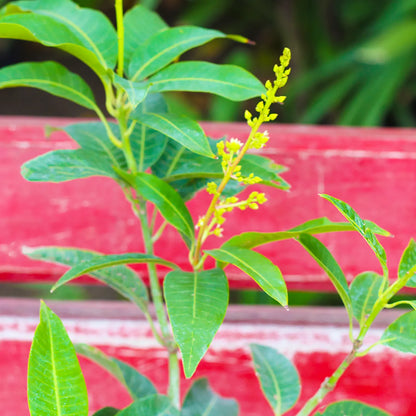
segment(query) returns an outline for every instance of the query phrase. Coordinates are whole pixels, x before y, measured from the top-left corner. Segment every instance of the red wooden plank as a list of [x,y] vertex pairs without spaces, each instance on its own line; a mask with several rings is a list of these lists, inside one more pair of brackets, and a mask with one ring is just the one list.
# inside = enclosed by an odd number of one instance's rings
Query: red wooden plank
[[[296,309],[286,312],[282,309],[263,307],[250,308],[230,307],[224,325],[217,335],[208,353],[197,371],[196,376],[208,376],[214,389],[224,396],[236,398],[240,404],[241,416],[273,415],[261,393],[248,352],[248,344],[254,342],[272,346],[291,357],[299,370],[303,384],[301,402],[314,393],[321,383],[336,367],[346,355],[349,345],[344,311],[336,308]],[[62,317],[74,342],[90,341],[105,351],[133,365],[153,380],[162,391],[166,388],[166,353],[158,348],[150,334],[147,325],[139,318],[135,309],[126,303],[114,302],[64,303],[50,302],[50,306]],[[416,369],[416,357],[408,354],[402,354],[381,347],[366,357],[357,359],[347,371],[327,401],[346,399],[357,399],[382,407],[396,416],[413,416],[416,405],[413,380]],[[0,396],[4,416],[28,415],[26,400],[26,369],[30,340],[37,322],[38,301],[13,300],[2,300],[0,307],[0,372],[3,378]],[[129,398],[119,384],[103,370],[86,360],[80,360],[88,384],[91,412],[105,405],[122,406],[129,404]],[[397,317],[397,311],[387,311],[381,318],[378,325],[391,321]],[[380,333],[380,326],[376,326],[369,336],[371,341],[377,340]],[[182,377],[182,394],[188,387],[190,382]]]
[[[376,129],[274,125],[268,127],[271,139],[264,152],[275,161],[290,167],[285,177],[292,185],[292,190],[287,193],[266,189],[270,201],[255,213],[236,212],[229,216],[225,236],[244,230],[266,231],[284,229],[318,216],[328,216],[332,219],[341,219],[335,209],[319,197],[318,193],[327,193],[347,201],[365,218],[373,220],[394,234],[394,238],[381,238],[387,249],[391,272],[395,273],[400,256],[410,237],[416,237],[416,131],[411,129]],[[17,281],[36,281],[55,280],[61,272],[60,268],[31,261],[21,254],[22,246],[59,245],[85,247],[108,253],[142,250],[137,223],[114,182],[101,178],[92,178],[61,184],[28,183],[20,177],[20,165],[25,161],[48,150],[72,147],[73,143],[62,133],[55,133],[50,140],[43,137],[44,125],[63,125],[73,120],[2,117],[0,121],[0,176],[2,180],[0,191],[0,280]],[[329,289],[327,279],[296,243],[290,241],[266,246],[262,250],[281,266],[291,289]],[[379,268],[371,252],[358,235],[343,233],[324,238],[350,278],[362,270]],[[174,259],[187,269],[186,250],[181,250],[174,230],[169,230],[166,239],[157,247],[164,257]],[[226,135],[243,139],[248,132],[245,124],[216,124],[205,123],[204,127],[208,135],[215,137]],[[189,205],[195,219],[204,211],[209,196],[203,192]],[[230,274],[232,287],[256,287],[251,280],[240,274]],[[207,246],[219,244],[213,236]]]

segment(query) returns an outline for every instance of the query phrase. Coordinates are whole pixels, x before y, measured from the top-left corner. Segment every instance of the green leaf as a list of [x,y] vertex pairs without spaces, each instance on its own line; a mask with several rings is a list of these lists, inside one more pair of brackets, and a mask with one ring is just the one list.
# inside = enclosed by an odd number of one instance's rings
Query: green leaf
[[168,26],[160,17],[157,13],[151,11],[142,5],[137,5],[126,12],[124,16],[125,42],[124,40],[124,54],[126,67],[128,68],[131,58],[137,47],[138,47],[145,42],[152,36],[162,30],[166,29]]
[[265,88],[258,79],[243,69],[239,67],[231,65],[219,65],[211,63],[195,61],[196,62],[180,62],[169,66],[150,78],[149,81],[152,84],[150,89],[152,92],[175,91],[184,91],[205,92],[219,95],[234,101],[240,101],[259,96],[265,92]]
[[148,396],[131,404],[131,405],[117,413],[117,416],[180,416],[179,410],[175,407],[167,396],[157,395]]
[[399,279],[411,277],[410,278],[405,286],[412,287],[416,287],[416,275],[415,277],[416,269],[416,242],[412,239],[411,239],[401,258],[399,265],[398,274]]
[[383,344],[402,352],[416,354],[416,311],[412,311],[402,315],[395,321],[387,327],[381,338]]
[[104,407],[93,414],[93,416],[115,416],[119,411],[120,410],[113,407]]
[[76,344],[75,347],[76,352],[91,360],[106,370],[116,378],[127,390],[133,400],[138,400],[147,396],[156,394],[157,392],[153,384],[148,378],[141,374],[133,367],[115,358],[107,356],[107,355],[97,348],[84,344]]
[[51,290],[52,291],[56,290],[57,288],[70,281],[85,274],[90,274],[98,270],[114,266],[127,264],[148,263],[154,263],[163,265],[172,268],[177,268],[176,265],[159,257],[151,255],[139,253],[125,253],[121,254],[115,254],[95,256],[90,259],[75,266],[65,273],[54,285]]
[[355,277],[350,286],[350,294],[354,316],[358,321],[361,327],[369,314],[371,314],[373,308],[379,297],[380,290],[384,287],[384,281],[383,276],[373,272],[364,272]]
[[327,407],[323,413],[319,412],[315,413],[315,416],[341,416],[339,415],[348,416],[392,416],[386,412],[381,409],[356,401],[342,401],[331,404]]
[[254,279],[258,285],[270,296],[277,301],[283,306],[287,306],[287,288],[280,269],[267,258],[261,254],[251,250],[233,246],[229,244],[225,244],[221,248],[212,250],[207,250],[206,253],[213,257],[218,261],[233,264]]
[[93,414],[93,416],[115,416],[119,411],[120,410],[113,407],[104,407]]
[[187,393],[182,407],[181,416],[198,416],[202,415],[207,416],[238,416],[238,405],[236,401],[232,399],[225,399],[215,393],[210,387],[207,379],[202,378],[195,381]]
[[121,77],[114,73],[114,84],[119,87],[121,87],[123,91],[127,94],[129,101],[134,110],[137,106],[139,104],[144,101],[148,93],[149,89],[149,84],[146,82],[134,82],[130,80]]
[[158,71],[166,66],[186,51],[198,46],[202,45],[216,38],[222,38],[226,36],[217,30],[213,30],[190,26],[180,26],[160,31],[154,35],[136,49],[130,61],[128,72],[130,78],[134,81],[141,80]]
[[197,122],[185,116],[175,115],[170,113],[150,112],[146,112],[139,114],[136,113],[131,116],[141,123],[179,142],[180,144],[194,152],[200,154],[210,157],[214,157],[204,132]]
[[[238,246],[244,248],[252,248],[269,243],[294,238],[298,238],[301,233],[316,234],[331,232],[348,231],[356,230],[350,223],[334,222],[325,217],[320,218],[311,220],[301,224],[289,230],[285,231],[263,233],[257,232],[246,232],[235,236],[228,240],[227,244]],[[376,233],[384,235],[390,235],[390,234],[369,221],[365,221],[366,225]]]
[[105,163],[105,159],[101,157],[103,154],[88,150],[82,149],[69,150],[65,149],[49,152],[37,157],[23,164],[21,169],[21,173],[24,178],[30,181],[41,182],[61,182],[94,176],[103,176],[115,179],[119,179],[119,177],[111,167],[111,166]]
[[340,212],[354,227],[363,237],[367,242],[374,252],[382,265],[383,271],[387,270],[386,259],[386,254],[384,249],[378,241],[371,229],[367,225],[359,216],[349,205],[342,201],[328,195],[320,195],[324,198],[331,202]]
[[96,108],[96,106],[93,94],[88,85],[77,75],[69,71],[63,66],[54,62],[41,62],[39,63],[21,63],[5,67],[0,70],[0,89],[15,87],[30,87],[39,89],[47,92],[53,95],[67,99],[87,108],[92,109]]
[[[147,290],[144,284],[138,275],[129,267],[122,265],[118,265],[91,272],[91,276],[106,284],[126,298],[130,300],[137,305],[143,310],[147,307],[148,297]],[[73,267],[75,267],[86,262],[87,263],[102,255],[101,253],[73,248],[57,247],[41,247],[37,248],[26,248],[22,251],[25,255],[33,259],[47,261]]]
[[213,338],[223,321],[228,303],[228,284],[227,279],[223,271],[217,268],[200,272],[191,272],[175,271],[167,274],[164,283],[164,292],[169,316],[172,326],[174,337],[182,353],[185,376],[188,378],[192,376],[197,366],[211,343]]
[[347,310],[349,316],[351,321],[353,315],[352,304],[346,279],[342,270],[328,249],[316,238],[308,234],[301,234],[297,240],[309,253],[316,261],[319,265],[327,274],[342,300]]
[[185,204],[180,196],[170,185],[153,175],[145,173],[137,173],[135,176],[125,177],[138,193],[145,199],[153,203],[167,222],[174,226],[181,234],[186,244],[190,246],[194,239],[194,227],[192,218]]
[[299,398],[300,392],[300,380],[296,369],[288,359],[273,348],[256,344],[251,344],[250,347],[257,376],[260,382],[261,388],[275,415],[279,416],[294,406]]
[[[114,68],[117,58],[117,35],[113,26],[107,17],[99,11],[80,7],[74,2],[67,0],[44,0],[40,1],[19,1],[11,3],[6,10],[10,11],[13,15],[4,17],[14,18],[19,21],[25,14],[13,14],[19,11],[30,12],[29,18],[20,20],[20,24],[37,34],[42,39],[41,43],[51,46],[58,46],[62,44],[61,48],[79,57],[76,48],[70,46],[81,46],[93,53],[103,68]],[[87,65],[90,63],[84,60]]]
[[85,383],[76,355],[74,348],[61,321],[45,304],[41,301],[40,316],[40,322],[35,332],[29,358],[28,373],[28,402],[31,416],[71,416],[75,415],[82,416],[88,416],[88,397]]

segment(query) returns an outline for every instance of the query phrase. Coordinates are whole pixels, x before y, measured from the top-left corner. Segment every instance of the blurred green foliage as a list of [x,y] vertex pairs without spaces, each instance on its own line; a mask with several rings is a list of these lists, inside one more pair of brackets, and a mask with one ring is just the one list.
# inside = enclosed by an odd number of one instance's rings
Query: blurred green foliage
[[[172,26],[181,24],[196,25],[218,29],[226,33],[242,34],[255,42],[257,46],[243,45],[221,39],[186,53],[184,59],[205,59],[221,63],[234,63],[244,66],[264,81],[269,77],[273,66],[285,45],[293,51],[293,74],[290,85],[284,89],[288,99],[278,122],[295,123],[333,124],[364,126],[416,126],[416,66],[414,56],[416,52],[416,0],[319,0],[239,0],[141,0],[142,4],[154,9]],[[186,93],[170,95],[169,99],[170,105],[180,112],[189,113],[202,119],[222,121],[240,121],[245,106],[216,97]],[[98,7],[113,19],[114,0],[77,0],[82,7]],[[126,9],[137,3],[137,0],[124,0]],[[8,2],[0,0],[0,5]]]

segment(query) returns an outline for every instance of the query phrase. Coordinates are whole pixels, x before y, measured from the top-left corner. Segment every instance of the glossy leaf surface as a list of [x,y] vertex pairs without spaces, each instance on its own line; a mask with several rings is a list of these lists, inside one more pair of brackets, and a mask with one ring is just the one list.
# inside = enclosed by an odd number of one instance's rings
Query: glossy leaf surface
[[300,379],[296,369],[288,359],[273,348],[256,344],[251,344],[250,347],[257,376],[260,382],[261,388],[275,415],[279,416],[294,406],[299,398],[300,392]]
[[74,348],[62,323],[58,317],[42,302],[40,310],[40,322],[35,332],[29,358],[28,375],[28,400],[31,416],[88,416],[88,397],[85,383],[76,355]]
[[372,312],[373,308],[379,297],[380,290],[384,285],[384,281],[383,276],[373,272],[364,272],[355,277],[350,286],[350,294],[354,316],[361,325],[363,324],[367,317]]
[[44,62],[36,63],[21,63],[5,67],[0,70],[0,89],[12,87],[31,87],[45,91],[53,95],[65,98],[87,108],[92,109],[96,106],[93,94],[88,85],[77,75],[69,71],[63,66],[54,62]]
[[[148,299],[147,289],[138,275],[130,268],[124,265],[118,265],[90,272],[93,277],[108,285],[126,298],[130,300],[142,309],[147,305]],[[80,264],[90,262],[97,257],[102,257],[101,253],[73,248],[57,247],[39,247],[41,248],[29,249],[24,250],[24,254],[33,259],[47,261],[73,267],[80,266]]]
[[157,395],[152,395],[154,396],[149,396],[137,401],[136,401],[126,408],[117,413],[117,416],[180,416],[179,410],[175,408],[170,400],[167,396]]
[[202,45],[216,38],[226,37],[223,33],[218,31],[191,26],[179,26],[161,31],[149,38],[145,43],[141,45],[135,50],[130,62],[128,72],[130,78],[134,81],[143,79],[163,68],[189,49]]
[[150,78],[151,87],[151,91],[155,92],[172,91],[184,91],[205,92],[219,95],[234,101],[240,101],[259,96],[266,90],[258,79],[243,69],[239,67],[231,65],[219,65],[206,62],[194,61],[196,62],[182,62],[171,65]]
[[251,250],[226,244],[218,249],[205,251],[218,261],[226,263],[231,263],[247,274],[270,296],[284,306],[287,306],[287,289],[280,269],[267,258],[261,254]]
[[115,358],[107,356],[100,349],[84,344],[76,344],[75,346],[76,352],[91,360],[106,370],[116,378],[127,390],[133,400],[138,400],[149,395],[153,395],[157,393],[156,389],[152,383],[148,378],[141,374],[133,367]]
[[359,216],[354,209],[344,202],[328,195],[320,195],[324,198],[331,202],[340,212],[354,227],[363,237],[367,242],[374,252],[382,265],[383,269],[387,268],[386,263],[386,254],[384,249],[378,241],[371,229],[367,225]]
[[145,112],[133,115],[133,117],[141,123],[175,140],[185,147],[196,153],[210,157],[214,157],[205,134],[199,124],[190,118],[169,113],[162,113],[158,112]]
[[95,256],[90,259],[75,266],[65,273],[53,286],[52,291],[57,289],[57,288],[70,281],[85,274],[91,274],[96,271],[110,267],[127,264],[150,263],[160,264],[172,268],[176,268],[177,266],[159,257],[140,253],[124,253],[122,254],[115,254]]
[[340,402],[334,403],[328,406],[322,413],[320,412],[315,413],[315,416],[338,416],[342,415],[349,416],[356,416],[360,415],[365,416],[392,416],[386,412],[381,409],[356,401],[342,401]]
[[114,73],[114,84],[117,86],[122,88],[127,95],[130,103],[134,110],[143,100],[144,100],[148,93],[149,88],[149,84],[145,82],[134,82],[130,80],[121,77]]
[[346,279],[342,270],[328,249],[316,238],[308,234],[300,234],[298,241],[309,253],[316,261],[319,265],[327,274],[342,300],[347,310],[348,314],[351,320],[353,313],[352,308],[352,304]]
[[228,284],[227,279],[223,271],[217,268],[200,272],[193,272],[173,271],[166,275],[164,283],[164,293],[175,340],[179,347],[182,354],[184,371],[187,378],[191,377],[195,371],[198,364],[204,355],[212,341],[224,318],[228,303]]
[[128,68],[131,58],[137,47],[147,41],[151,37],[160,31],[168,28],[167,24],[162,20],[158,14],[139,4],[127,11],[124,16],[124,26],[125,30],[124,49],[125,63],[127,68]]
[[139,194],[145,199],[153,203],[157,208],[166,221],[175,227],[180,232],[189,247],[194,238],[194,227],[192,218],[180,195],[168,184],[155,176],[145,173],[139,173],[131,178],[131,183]]
[[202,415],[207,416],[238,416],[238,405],[236,401],[232,399],[225,399],[215,393],[210,387],[207,379],[203,378],[195,381],[187,393],[186,397],[185,397],[181,412],[181,416],[198,416]]
[[381,340],[385,342],[383,344],[402,352],[416,354],[416,311],[412,311],[404,314],[391,324],[387,328],[383,334]]
[[[19,10],[27,12],[32,12],[34,14],[28,15],[33,18],[34,28],[49,37],[48,40],[52,40],[56,37],[61,36],[62,28],[57,34],[53,29],[55,27],[44,27],[41,18],[44,17],[50,18],[50,21],[58,23],[66,28],[66,30],[74,36],[64,42],[82,46],[94,53],[103,67],[112,68],[115,66],[117,55],[117,37],[115,29],[107,17],[99,11],[86,8],[79,7],[76,3],[69,0],[44,0],[40,1],[20,1],[14,2],[7,6],[8,11],[14,13]],[[40,29],[38,23],[41,19]],[[75,37],[78,42],[73,42]],[[63,44],[63,39],[59,42]]]
[[411,239],[402,256],[399,265],[398,275],[399,279],[407,278],[409,274],[413,276],[407,282],[406,286],[411,287],[416,287],[416,275],[415,277],[416,269],[416,242],[412,239]]

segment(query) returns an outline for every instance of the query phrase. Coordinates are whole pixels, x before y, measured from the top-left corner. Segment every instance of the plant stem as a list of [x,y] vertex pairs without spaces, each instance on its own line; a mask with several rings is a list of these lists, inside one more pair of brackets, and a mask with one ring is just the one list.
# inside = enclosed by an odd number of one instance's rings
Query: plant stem
[[338,381],[345,371],[353,361],[356,357],[357,352],[361,345],[361,342],[355,341],[352,349],[350,353],[348,354],[340,365],[329,378],[325,379],[318,391],[308,400],[302,408],[295,416],[309,416],[311,412],[315,409],[328,393],[332,391],[336,385]]
[[118,57],[117,74],[122,78],[124,74],[124,33],[123,10],[123,0],[115,0],[116,22],[117,26],[118,48]]

